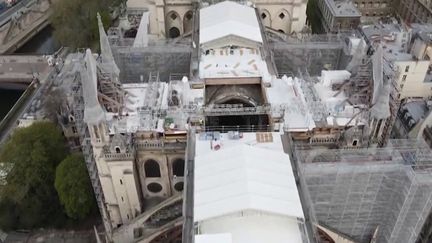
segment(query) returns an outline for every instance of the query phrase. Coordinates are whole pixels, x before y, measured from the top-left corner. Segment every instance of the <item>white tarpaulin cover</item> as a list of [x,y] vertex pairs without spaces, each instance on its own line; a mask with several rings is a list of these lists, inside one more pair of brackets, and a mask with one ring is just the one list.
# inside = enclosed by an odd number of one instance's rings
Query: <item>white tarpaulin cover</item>
[[221,149],[216,151],[210,149],[210,141],[197,140],[195,163],[194,198],[194,218],[195,222],[209,219],[246,210],[251,210],[263,212],[275,215],[298,218],[304,218],[301,204],[290,161],[289,156],[283,152],[280,136],[278,133],[273,133],[273,142],[267,143],[257,143],[255,133],[245,133],[243,138],[237,140],[221,139]]
[[230,1],[227,1],[219,3],[200,9],[200,43],[202,44],[232,35],[248,39],[262,44],[261,32],[255,11],[253,8]]

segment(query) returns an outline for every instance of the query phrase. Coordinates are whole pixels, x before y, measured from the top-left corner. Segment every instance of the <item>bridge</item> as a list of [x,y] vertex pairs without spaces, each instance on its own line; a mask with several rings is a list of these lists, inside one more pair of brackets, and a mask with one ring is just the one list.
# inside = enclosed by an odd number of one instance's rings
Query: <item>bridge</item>
[[[52,83],[57,76],[58,72],[58,68],[62,66],[61,61],[68,53],[68,48],[60,48],[55,54],[58,59],[53,61],[60,63],[57,67],[48,66],[48,62],[44,56],[28,56],[22,55],[0,56],[0,87],[3,85],[22,85],[26,87],[24,92],[16,103],[0,123],[0,146],[8,138],[11,133],[17,126],[20,118],[24,118],[26,113],[36,114],[41,112],[39,105],[35,105],[36,103],[40,104],[46,95],[50,90]],[[16,76],[20,77],[11,82],[11,78]]]
[[51,12],[51,5],[53,0],[21,0],[19,3],[8,9],[0,15],[0,54],[12,53],[18,49],[49,24],[49,19]]
[[0,88],[13,89],[20,89],[24,90],[34,79],[44,75],[48,72],[49,67],[48,62],[46,58],[42,56],[9,55],[11,56],[0,56]]

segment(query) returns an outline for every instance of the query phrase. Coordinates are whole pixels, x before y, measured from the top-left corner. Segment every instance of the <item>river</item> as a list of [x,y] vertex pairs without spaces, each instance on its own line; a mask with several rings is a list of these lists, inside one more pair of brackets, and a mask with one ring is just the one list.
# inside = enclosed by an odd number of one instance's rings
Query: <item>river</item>
[[[15,52],[18,54],[41,55],[51,54],[58,50],[60,46],[55,40],[53,36],[53,27],[48,26],[36,35],[28,42]],[[24,90],[14,90],[0,89],[0,120],[4,118],[7,113],[12,107],[22,94]]]

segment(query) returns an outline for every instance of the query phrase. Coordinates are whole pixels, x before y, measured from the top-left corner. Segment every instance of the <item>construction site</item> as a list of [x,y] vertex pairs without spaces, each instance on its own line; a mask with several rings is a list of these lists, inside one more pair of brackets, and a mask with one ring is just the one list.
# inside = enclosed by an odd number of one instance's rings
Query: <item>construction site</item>
[[[257,8],[237,3],[227,1],[207,6],[192,5],[190,31],[176,38],[159,39],[149,34],[150,13],[130,11],[119,26],[105,31],[99,15],[100,55],[88,49],[68,55],[53,89],[62,89],[67,94],[59,120],[71,148],[83,152],[105,229],[100,235],[108,242],[194,242],[255,242],[261,237],[272,237],[277,242],[292,236],[293,242],[332,242],[323,232],[331,231],[350,242],[415,242],[426,232],[423,228],[431,208],[432,187],[429,172],[432,153],[424,143],[408,140],[389,140],[399,104],[398,90],[391,65],[383,57],[383,47],[367,45],[359,33],[318,36],[305,33],[292,36],[264,27]],[[260,226],[258,214],[275,227],[265,227],[256,240],[246,234]],[[270,188],[278,182],[283,190]],[[230,8],[225,17],[220,13]],[[237,220],[245,223],[243,230]],[[250,178],[259,178],[257,183]]]
[[309,214],[314,224],[320,224],[348,236],[355,242],[404,242],[426,242],[430,234],[428,228],[432,206],[432,189],[431,170],[432,153],[428,145],[422,141],[405,139],[403,140],[390,140],[388,146],[384,148],[345,150],[330,150],[318,149],[310,150],[296,149],[294,157],[298,167],[299,175],[305,200],[309,208]]

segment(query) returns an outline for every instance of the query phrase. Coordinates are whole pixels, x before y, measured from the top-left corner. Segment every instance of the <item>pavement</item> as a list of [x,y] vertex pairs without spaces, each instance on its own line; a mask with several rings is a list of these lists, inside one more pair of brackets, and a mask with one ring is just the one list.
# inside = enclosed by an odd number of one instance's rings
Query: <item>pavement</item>
[[0,26],[1,26],[8,22],[10,18],[14,13],[18,11],[25,6],[31,1],[34,1],[32,0],[20,0],[18,3],[4,11],[0,14]]

